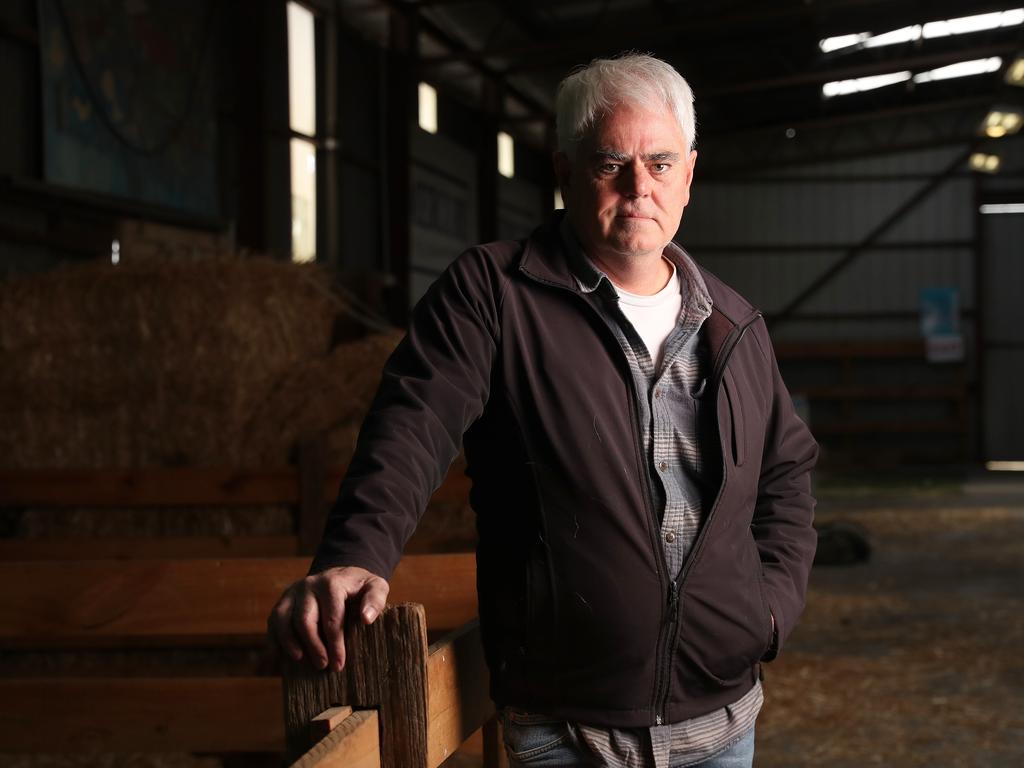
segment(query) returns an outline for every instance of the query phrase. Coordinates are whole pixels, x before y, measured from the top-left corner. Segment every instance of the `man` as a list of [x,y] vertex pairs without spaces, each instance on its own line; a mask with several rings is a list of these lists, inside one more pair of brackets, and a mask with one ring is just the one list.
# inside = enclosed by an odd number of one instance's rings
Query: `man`
[[556,171],[568,210],[523,241],[486,244],[463,253],[420,300],[405,338],[388,363],[309,576],[286,591],[270,617],[270,634],[291,657],[338,669],[345,663],[342,624],[347,600],[371,623],[385,605],[389,577],[420,514],[464,441],[478,525],[478,586],[481,626],[494,700],[502,710],[507,751],[513,765],[750,766],[756,717],[761,705],[760,662],[774,658],[800,615],[815,545],[809,477],[818,450],[782,383],[761,314],[672,243],[689,197],[695,162],[692,93],[675,69],[647,55],[596,61],[564,80],[558,93]]

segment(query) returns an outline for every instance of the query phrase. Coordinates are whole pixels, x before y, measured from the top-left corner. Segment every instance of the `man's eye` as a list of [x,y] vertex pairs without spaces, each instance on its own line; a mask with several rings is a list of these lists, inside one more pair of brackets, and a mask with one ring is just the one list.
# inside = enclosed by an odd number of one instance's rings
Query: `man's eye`
[[609,174],[617,172],[619,169],[619,164],[613,163],[604,163],[599,168],[600,173]]
[[652,166],[652,169],[654,172],[659,174],[667,172],[671,168],[670,164],[666,163],[657,163]]

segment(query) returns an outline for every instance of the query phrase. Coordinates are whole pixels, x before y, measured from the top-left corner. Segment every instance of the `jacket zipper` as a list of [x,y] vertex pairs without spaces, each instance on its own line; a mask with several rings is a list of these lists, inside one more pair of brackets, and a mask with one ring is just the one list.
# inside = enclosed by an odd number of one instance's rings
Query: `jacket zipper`
[[[678,592],[676,588],[676,582],[669,579],[667,561],[660,543],[660,525],[654,513],[654,504],[648,467],[639,442],[639,409],[637,403],[639,396],[634,378],[617,339],[612,336],[611,340],[620,353],[620,364],[624,365],[627,380],[633,396],[631,403],[631,414],[634,430],[633,441],[639,474],[643,487],[643,500],[648,520],[652,547],[655,552],[659,581],[663,587],[667,587],[666,609],[663,618],[658,647],[662,649],[661,657],[657,660],[653,697],[655,704],[662,702],[656,714],[655,721],[659,726],[664,720],[664,702],[668,695],[672,649],[670,644],[676,621]],[[602,327],[608,328],[606,321],[584,296],[567,286],[541,281],[545,284],[565,290],[577,298],[600,322]]]
[[[673,639],[677,636],[680,610],[680,596],[691,568],[704,544],[714,516],[718,509],[727,479],[727,463],[725,445],[719,432],[719,444],[721,452],[722,479],[720,489],[710,512],[687,559],[678,580],[670,582],[670,593],[668,597],[668,610],[670,617],[670,631],[666,653],[666,664],[670,666],[674,644]],[[712,378],[712,399],[708,402],[713,402],[717,421],[717,402],[725,368],[732,353],[746,332],[762,314],[756,312],[734,328],[726,339],[715,362]],[[666,680],[655,721],[659,726],[665,722],[670,685]]]

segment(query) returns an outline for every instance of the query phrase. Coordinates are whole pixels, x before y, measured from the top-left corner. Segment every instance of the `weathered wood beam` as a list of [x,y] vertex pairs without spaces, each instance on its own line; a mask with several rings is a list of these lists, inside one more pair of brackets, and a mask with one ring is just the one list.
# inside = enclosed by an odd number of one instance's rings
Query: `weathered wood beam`
[[[0,648],[137,647],[236,644],[255,646],[264,642],[267,615],[285,588],[308,573],[309,558],[250,558],[229,560],[105,561],[97,560],[0,563],[0,583],[7,585],[0,593]],[[402,560],[392,577],[390,602],[411,600],[424,604],[430,613],[433,629],[457,628],[476,615],[475,557],[471,554],[409,556]]]
[[399,604],[384,612],[373,625],[352,624],[346,631],[348,655],[351,661],[338,673],[312,672],[300,665],[287,665],[283,689],[287,753],[290,760],[298,760],[312,748],[309,724],[314,717],[331,706],[350,705],[359,709],[377,709],[379,713],[380,755],[382,768],[414,768],[427,765],[427,650],[426,617],[422,605]]
[[380,724],[379,715],[376,710],[362,710],[353,713],[328,734],[312,745],[310,749],[292,764],[291,768],[381,768],[380,743]]

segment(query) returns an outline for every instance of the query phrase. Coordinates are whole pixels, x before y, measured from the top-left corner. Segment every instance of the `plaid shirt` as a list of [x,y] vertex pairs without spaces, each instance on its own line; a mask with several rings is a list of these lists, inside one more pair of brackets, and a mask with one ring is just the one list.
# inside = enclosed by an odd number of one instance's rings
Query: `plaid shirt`
[[[709,496],[697,421],[708,374],[707,353],[701,346],[699,330],[711,312],[711,299],[701,275],[686,252],[670,241],[663,254],[674,264],[682,295],[682,308],[676,325],[665,340],[660,367],[656,369],[652,355],[619,306],[618,294],[610,279],[582,251],[565,218],[562,223],[562,233],[578,285],[615,334],[628,361],[635,381],[642,443],[647,457],[655,506],[661,522],[661,539],[670,578],[677,579],[701,529],[706,513],[702,500]],[[574,724],[579,739],[602,757],[608,766],[674,768],[700,762],[736,741],[753,726],[764,699],[759,682],[736,703],[688,721],[649,728],[611,729]]]

